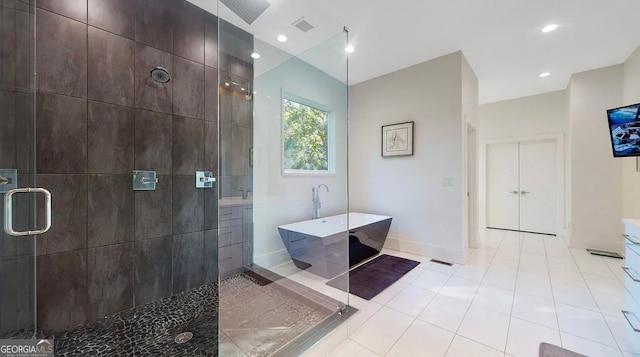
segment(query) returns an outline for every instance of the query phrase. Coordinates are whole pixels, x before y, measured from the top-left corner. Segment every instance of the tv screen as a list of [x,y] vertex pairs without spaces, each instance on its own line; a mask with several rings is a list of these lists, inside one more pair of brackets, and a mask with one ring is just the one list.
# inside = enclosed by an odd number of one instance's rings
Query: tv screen
[[607,110],[609,126],[614,157],[640,156],[640,103],[633,105]]

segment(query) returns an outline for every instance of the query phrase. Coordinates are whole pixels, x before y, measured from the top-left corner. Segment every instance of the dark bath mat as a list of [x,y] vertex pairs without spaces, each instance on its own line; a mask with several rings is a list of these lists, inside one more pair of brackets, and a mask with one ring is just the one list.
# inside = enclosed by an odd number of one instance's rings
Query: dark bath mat
[[550,344],[542,342],[539,347],[539,357],[586,357],[585,355],[579,354],[563,348]]
[[367,300],[371,299],[391,285],[415,267],[421,263],[419,262],[399,257],[384,254],[358,267],[327,282],[326,284],[347,292],[347,280],[349,285],[349,292]]
[[365,244],[361,243],[357,236],[353,235],[349,235],[349,267],[353,267],[353,266],[374,256],[379,253],[377,250]]

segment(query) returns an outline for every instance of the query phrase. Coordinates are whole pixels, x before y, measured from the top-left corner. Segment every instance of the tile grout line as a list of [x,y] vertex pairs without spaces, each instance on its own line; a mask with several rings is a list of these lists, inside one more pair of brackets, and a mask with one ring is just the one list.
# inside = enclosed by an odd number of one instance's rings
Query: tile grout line
[[[602,317],[610,333],[620,352],[622,356],[625,356],[625,351],[623,350],[621,345],[613,331],[610,325],[605,316],[605,314],[600,307],[597,301],[595,301],[602,315]],[[615,281],[620,282],[615,273],[608,264],[604,262],[604,258],[603,257],[599,257],[599,258],[612,274],[613,274]],[[623,284],[623,293],[625,293],[624,289],[626,289]],[[625,261],[624,259],[623,262]],[[626,301],[626,296],[625,299]]]
[[544,238],[542,242],[544,247],[545,253],[545,260],[547,268],[551,290],[554,309],[555,319],[556,317],[557,331],[558,335],[561,346],[563,345],[562,336],[560,328],[556,298],[556,294],[554,290],[554,286],[551,275],[551,268],[549,264],[547,246],[546,240],[545,242]]
[[[505,346],[503,351],[500,351],[491,346],[488,346],[487,344],[459,335],[462,337],[478,343],[491,349],[503,353],[504,356],[511,356],[507,352],[508,338],[511,325],[511,321],[513,309],[513,302],[515,301],[515,297],[517,281],[517,276],[519,272],[519,269],[522,243],[522,238],[520,237],[521,242],[519,246],[518,263],[518,268],[516,268],[516,280],[514,283],[514,287],[512,293],[512,300],[511,311],[509,315],[509,322],[507,328],[507,334],[505,342]],[[492,258],[492,262],[495,258],[495,255],[502,245],[506,238],[507,232],[505,232],[503,237],[498,247]],[[489,310],[503,315],[507,315],[506,314],[493,310],[489,309]]]
[[[549,257],[552,250],[550,241],[543,240],[541,243],[544,248],[544,254],[547,271],[547,275],[551,289],[552,295],[551,301],[553,301],[556,319],[558,325],[557,329],[551,329],[557,331],[560,342],[562,346],[562,336],[559,321],[559,316],[556,306],[561,303],[556,301],[556,293],[551,276],[551,268]],[[569,306],[592,312],[598,313],[604,321],[616,344],[614,346],[587,338],[576,335],[572,333],[564,332],[568,335],[591,342],[604,347],[613,348],[618,347],[617,350],[624,356],[626,352],[622,350],[609,324],[604,316],[615,317],[608,314],[605,315],[600,308],[600,305],[596,304],[598,311],[594,311],[569,304]],[[454,333],[454,337],[445,351],[445,355],[449,351],[456,336],[466,339],[495,350],[495,348],[486,345],[482,343],[458,334],[459,329],[467,315],[471,305],[478,293],[478,289],[471,300],[469,306],[464,314],[461,322]],[[521,267],[524,243],[523,237],[520,237],[520,240],[518,256],[518,265],[516,271],[516,278],[514,282],[513,295],[515,303],[515,296],[517,284],[520,278],[522,278],[520,268]],[[577,271],[584,281],[584,273],[576,263],[576,259],[573,253],[569,248],[565,241],[563,239],[561,249],[564,251],[571,257],[570,261],[576,265]],[[486,263],[482,264],[488,269],[490,268],[492,263],[496,262],[496,257],[500,248],[505,246],[507,241],[506,236],[501,239],[497,249],[493,251],[491,259]],[[507,339],[503,353],[505,356],[509,356],[507,350],[509,334],[511,327],[511,320],[514,318],[513,313],[514,305],[512,302],[509,324],[507,331]],[[424,308],[427,308],[435,298],[439,296],[442,289],[454,276],[457,273],[455,272],[449,276],[445,282],[440,288],[436,294]],[[420,319],[419,320],[419,315],[413,319],[412,324],[417,320],[424,322],[441,329],[445,331],[452,332],[449,330]],[[399,340],[406,332],[408,327],[400,336],[387,352],[387,354],[396,346]],[[597,258],[599,262],[601,262],[606,265],[608,271],[613,272],[613,267],[605,263],[602,258]],[[526,319],[519,319],[539,326],[549,328],[549,326],[530,321]],[[593,295],[594,291],[586,285],[591,297],[595,301]],[[560,268],[555,268],[553,269],[571,272],[574,271]],[[486,271],[481,281],[479,283],[479,287],[486,277]],[[398,311],[386,305],[389,303],[388,303],[381,306],[384,307],[388,307],[393,310]],[[402,288],[394,297],[404,290]],[[411,285],[414,283],[412,282],[407,285]],[[467,280],[469,279],[459,278],[462,279]]]
[[[598,310],[598,312],[567,304],[564,304],[572,307],[581,309],[590,312],[599,314],[603,320],[622,356],[624,356],[624,353],[618,343],[613,332],[610,327],[606,320],[599,303],[593,294],[593,291],[585,279],[584,274],[585,274],[577,263],[576,259],[573,253],[567,244],[567,249],[572,260],[577,267],[578,271],[586,285],[590,295]],[[612,348],[616,348],[615,347],[584,337],[575,335],[575,334],[564,331],[561,330],[558,324],[561,340],[562,342],[562,332],[563,332],[572,336],[605,346]],[[597,259],[602,262],[602,258],[597,257],[593,256]],[[613,277],[617,282],[617,278]],[[591,275],[597,275],[596,273]]]
[[[343,342],[350,341],[358,345],[371,352],[377,356],[379,356],[383,357],[385,355],[380,355],[374,351],[356,341],[349,338]],[[341,345],[337,345],[339,346],[335,348],[337,348]],[[334,350],[335,352],[335,349]]]
[[[452,279],[455,273],[454,271],[449,277],[431,299],[429,302],[414,319],[411,324],[396,341],[392,347],[387,353],[388,354],[395,345],[406,332],[411,325],[417,320],[419,320],[419,318],[418,318],[426,308],[430,305],[434,298],[440,294],[440,292],[445,285]],[[451,332],[441,327],[437,326],[436,326],[428,322],[424,322],[432,326],[434,326],[445,331],[449,332]],[[446,351],[445,350],[445,355],[451,345],[453,341],[453,337],[451,341],[450,341]],[[433,266],[432,262],[429,266]],[[454,335],[454,339],[456,335],[456,333],[455,332]],[[425,271],[425,273],[428,269],[428,267]],[[422,289],[419,287],[415,287],[420,289]],[[455,270],[459,269],[459,267]],[[439,271],[435,271],[433,272],[437,272]],[[426,290],[429,291],[431,290]]]
[[[506,356],[507,354],[507,350],[509,338],[509,333],[511,329],[511,321],[513,317],[513,311],[515,303],[515,296],[517,288],[518,278],[520,274],[520,267],[522,255],[522,248],[524,241],[522,238],[524,234],[520,233],[520,242],[518,258],[518,265],[516,269],[516,279],[514,284],[514,288],[512,294],[512,298],[511,309],[509,315],[509,319],[507,327],[507,333],[506,337],[503,351]],[[506,232],[505,235],[506,238]],[[502,246],[502,241],[501,244]]]
[[[454,334],[454,338],[451,342],[445,353],[445,357],[453,343],[453,340],[458,336],[480,344],[493,349],[494,348],[487,345],[468,338],[458,334],[458,332],[471,307],[479,289],[479,286],[465,313]],[[487,272],[489,268],[495,257],[499,248],[502,244],[506,235],[506,231],[502,236],[498,245],[498,249],[493,253],[489,263],[487,267]],[[506,355],[506,347],[504,352],[503,350],[503,355]],[[480,286],[482,283],[480,281]],[[486,277],[486,271],[485,274]],[[483,279],[484,281],[484,276]]]
[[[384,355],[385,356],[391,351],[402,337],[415,322],[418,318],[418,317],[431,302],[435,296],[434,296],[425,307],[421,310],[420,314],[415,316],[407,315],[414,319],[411,322],[404,330],[392,345],[386,352]],[[405,313],[398,311],[387,305],[391,300],[382,306],[382,308],[388,308],[392,310],[406,315]],[[449,277],[436,293],[436,297],[444,285],[452,278],[453,274],[449,276]],[[401,290],[404,290],[414,282],[417,278],[415,279],[404,288]],[[424,274],[428,269],[428,268],[423,271],[420,275]],[[429,289],[424,291],[430,291]],[[420,289],[420,287],[415,287]],[[395,296],[399,295],[400,291],[397,295]],[[428,265],[431,266],[432,264]]]

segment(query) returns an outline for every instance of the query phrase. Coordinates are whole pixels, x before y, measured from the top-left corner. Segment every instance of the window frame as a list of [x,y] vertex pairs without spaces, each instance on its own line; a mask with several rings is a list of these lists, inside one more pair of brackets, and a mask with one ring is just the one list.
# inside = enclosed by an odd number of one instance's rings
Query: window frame
[[[280,119],[281,123],[280,132],[281,162],[281,170],[282,176],[335,176],[335,120],[334,109],[317,102],[284,90],[282,90],[280,104]],[[327,170],[286,169],[285,166],[285,107],[284,103],[285,99],[291,101],[320,110],[327,113]]]

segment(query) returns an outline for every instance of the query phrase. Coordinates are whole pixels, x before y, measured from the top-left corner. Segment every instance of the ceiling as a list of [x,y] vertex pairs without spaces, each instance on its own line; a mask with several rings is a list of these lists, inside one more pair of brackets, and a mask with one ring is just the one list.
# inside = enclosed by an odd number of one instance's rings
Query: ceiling
[[[349,55],[349,85],[355,84],[459,50],[463,52],[478,78],[480,104],[565,89],[571,74],[624,62],[640,44],[640,1],[636,0],[393,0],[268,0],[272,5],[249,26],[220,3],[220,16],[250,32],[263,41],[293,55],[299,55],[331,38],[335,42],[335,36],[341,32],[343,24],[349,29],[349,42],[356,50]],[[292,23],[303,16],[316,28],[304,33],[293,27]],[[188,0],[213,12],[211,0]],[[557,31],[542,33],[542,28],[551,22],[559,25]],[[286,34],[289,39],[284,45],[274,40],[278,34]],[[551,72],[550,76],[543,78],[537,77],[540,72]],[[314,65],[322,69],[323,61],[318,59]],[[334,69],[324,69],[331,74]]]

